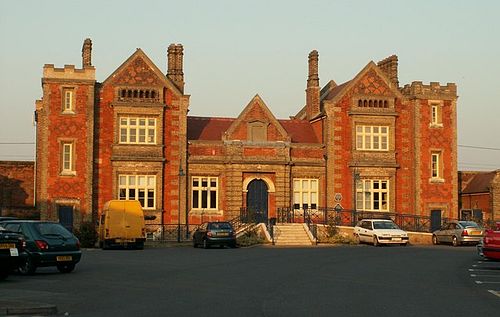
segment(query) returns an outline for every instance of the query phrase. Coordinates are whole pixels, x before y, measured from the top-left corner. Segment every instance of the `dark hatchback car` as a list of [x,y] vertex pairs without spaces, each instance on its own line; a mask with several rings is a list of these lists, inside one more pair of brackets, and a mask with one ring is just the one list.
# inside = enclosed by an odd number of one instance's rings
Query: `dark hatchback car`
[[205,248],[209,248],[210,246],[217,245],[220,247],[228,246],[232,248],[236,248],[236,235],[231,224],[228,222],[206,222],[201,225],[197,229],[193,234],[193,245],[195,248],[200,245]]
[[26,254],[24,250],[26,243],[22,235],[17,233],[11,232],[0,226],[0,280],[5,279],[13,270],[17,269],[18,266],[22,264],[25,259]]
[[56,266],[59,271],[63,273],[68,273],[74,270],[75,266],[81,260],[81,253],[79,240],[70,232],[60,224],[55,222],[32,220],[8,220],[0,223],[5,229],[22,234],[26,241],[26,258],[18,269],[21,274],[33,274],[38,267]]

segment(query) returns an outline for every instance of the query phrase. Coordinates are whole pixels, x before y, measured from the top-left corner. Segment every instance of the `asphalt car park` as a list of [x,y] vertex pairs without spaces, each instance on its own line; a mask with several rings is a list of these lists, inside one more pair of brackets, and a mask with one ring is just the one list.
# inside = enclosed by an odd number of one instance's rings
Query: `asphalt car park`
[[14,275],[0,284],[0,309],[3,302],[42,303],[56,306],[60,315],[67,313],[71,316],[224,316],[399,316],[495,316],[500,310],[500,298],[489,292],[495,284],[478,284],[470,276],[469,268],[479,260],[474,246],[395,246],[378,248],[368,245],[306,247],[302,248],[277,248],[270,246],[246,248],[214,248],[205,250],[195,249],[189,244],[138,250],[105,250],[95,249],[83,250],[82,260],[72,274],[60,274],[55,267],[42,267],[32,276]]
[[500,261],[496,261],[490,260],[484,259],[486,260],[479,260],[473,261],[471,265],[468,269],[468,272],[472,281],[476,284],[478,288],[494,296],[498,297],[499,302],[500,300]]

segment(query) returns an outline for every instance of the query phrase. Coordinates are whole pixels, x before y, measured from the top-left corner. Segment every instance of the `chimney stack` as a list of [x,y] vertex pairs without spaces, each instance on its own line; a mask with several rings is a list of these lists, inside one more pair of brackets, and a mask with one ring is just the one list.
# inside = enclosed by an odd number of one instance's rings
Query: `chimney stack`
[[394,88],[399,88],[398,73],[398,58],[396,55],[392,55],[379,62],[378,61],[377,65],[387,76],[392,84],[396,87]]
[[167,69],[167,76],[176,86],[184,94],[184,85],[183,62],[183,46],[180,44],[170,44],[167,50],[167,58],[168,62]]
[[320,90],[318,72],[318,66],[319,56],[318,51],[314,50],[309,53],[308,60],[308,65],[309,71],[307,83],[306,94],[306,108],[307,118],[310,120],[316,117],[320,112]]
[[90,38],[88,38],[84,40],[84,41],[82,49],[82,68],[84,68],[92,66],[91,61],[92,42]]

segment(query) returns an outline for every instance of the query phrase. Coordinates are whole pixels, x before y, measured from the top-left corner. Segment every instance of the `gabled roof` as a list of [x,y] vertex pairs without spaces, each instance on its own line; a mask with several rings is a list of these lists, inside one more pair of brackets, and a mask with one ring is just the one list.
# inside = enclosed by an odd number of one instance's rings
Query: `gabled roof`
[[152,72],[155,73],[159,80],[167,87],[173,91],[178,95],[183,95],[175,85],[171,81],[151,60],[140,48],[137,48],[135,52],[126,60],[109,76],[104,80],[103,85],[113,81],[113,79],[130,65],[135,59],[141,58],[149,67]]
[[372,61],[370,61],[353,79],[333,88],[325,98],[329,100],[334,103],[338,102],[344,95],[346,93],[364,77],[368,72],[372,70],[376,72],[378,76],[382,79],[395,95],[404,100],[404,96],[399,91],[398,87],[394,87],[394,85],[389,79],[385,73]]
[[496,174],[495,170],[494,172],[479,173],[474,176],[469,182],[462,192],[462,194],[485,193],[489,193],[489,190],[492,182]]
[[[187,138],[191,141],[221,141],[224,134],[237,119],[233,118],[206,117],[188,116],[187,121]],[[286,131],[291,140],[292,143],[320,143],[315,134],[312,126],[309,121],[305,120],[291,119],[293,120],[280,119],[279,122]]]
[[295,119],[289,120],[281,119],[283,120],[278,120],[287,132],[290,138],[292,143],[321,143],[317,138],[315,133],[311,124],[308,120],[303,120]]
[[233,123],[227,131],[227,136],[231,136],[234,131],[242,124],[244,124],[248,113],[251,111],[254,105],[258,105],[262,109],[265,114],[266,118],[270,124],[274,125],[278,131],[283,137],[287,138],[287,133],[282,126],[269,109],[264,102],[261,97],[257,94],[252,98],[248,104]]
[[187,116],[187,140],[194,140],[218,141],[222,140],[222,137],[236,119],[232,118],[203,117],[192,116]]

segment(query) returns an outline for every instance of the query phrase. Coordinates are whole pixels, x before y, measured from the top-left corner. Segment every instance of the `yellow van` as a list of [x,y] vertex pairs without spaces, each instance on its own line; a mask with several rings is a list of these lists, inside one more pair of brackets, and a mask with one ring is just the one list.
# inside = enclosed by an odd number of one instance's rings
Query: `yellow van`
[[105,203],[99,221],[99,247],[106,249],[114,246],[133,247],[143,250],[146,230],[145,225],[144,213],[139,201],[133,200],[112,200]]

